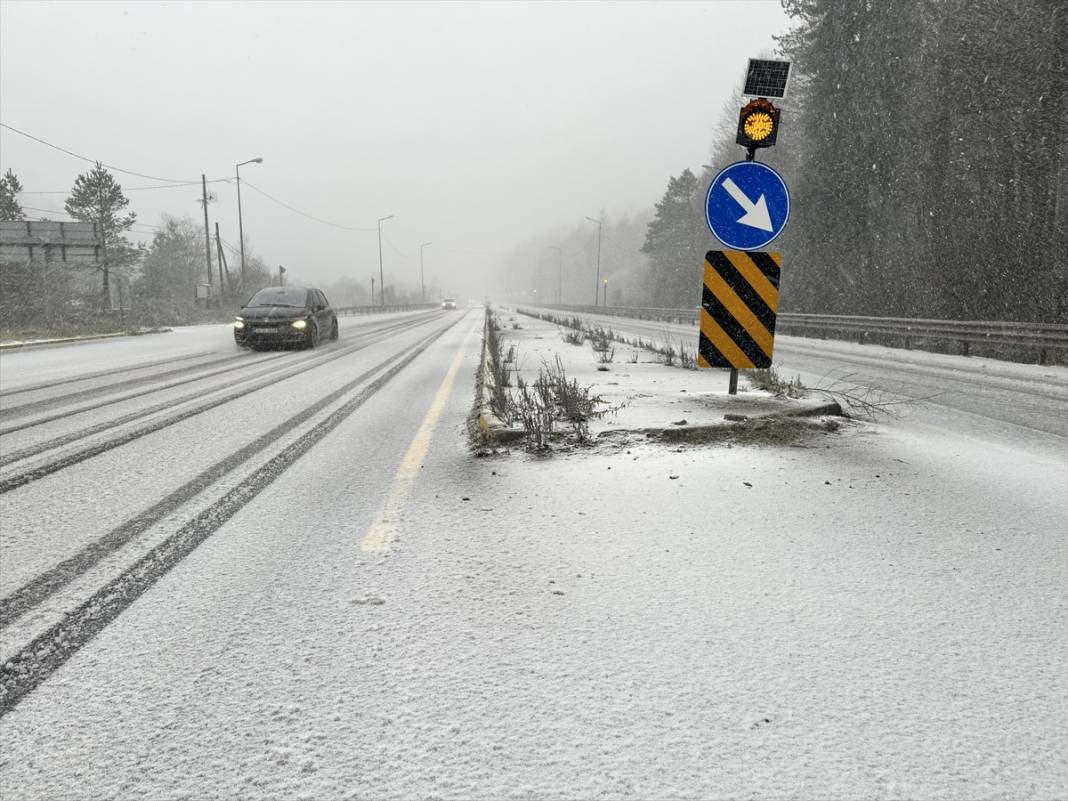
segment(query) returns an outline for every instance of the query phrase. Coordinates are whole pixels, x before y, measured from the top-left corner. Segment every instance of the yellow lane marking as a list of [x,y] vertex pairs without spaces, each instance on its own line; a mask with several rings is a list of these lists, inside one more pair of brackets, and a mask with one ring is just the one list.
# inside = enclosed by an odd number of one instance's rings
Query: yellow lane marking
[[388,493],[373,523],[362,540],[361,549],[366,552],[388,552],[395,536],[404,509],[427,452],[436,426],[445,407],[471,338],[479,326],[476,325],[469,331],[442,382],[415,436],[409,446],[395,475]]

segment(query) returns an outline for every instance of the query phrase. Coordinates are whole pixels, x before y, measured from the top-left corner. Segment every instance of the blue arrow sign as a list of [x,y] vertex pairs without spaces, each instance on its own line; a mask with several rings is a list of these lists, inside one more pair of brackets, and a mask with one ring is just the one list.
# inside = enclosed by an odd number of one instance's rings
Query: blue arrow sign
[[784,181],[775,170],[759,162],[749,161],[735,163],[722,170],[711,183],[706,198],[706,220],[711,231],[727,248],[746,251],[759,250],[776,238],[783,230],[788,219],[790,208],[789,193]]

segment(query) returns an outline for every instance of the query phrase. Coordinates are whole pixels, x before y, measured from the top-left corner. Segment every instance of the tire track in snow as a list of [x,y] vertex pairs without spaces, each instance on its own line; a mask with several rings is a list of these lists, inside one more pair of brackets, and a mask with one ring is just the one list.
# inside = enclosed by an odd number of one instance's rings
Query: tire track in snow
[[[281,356],[223,368],[113,398],[109,398],[98,403],[64,411],[53,415],[6,427],[0,428],[0,436],[42,425],[72,416],[141,397],[237,370],[276,360]],[[62,406],[71,400],[75,400],[108,394],[120,387],[129,387],[151,383],[157,376],[132,381],[63,396],[40,404],[34,403],[24,404],[11,411],[10,417],[23,417],[34,412]],[[221,363],[244,360],[244,356],[237,356],[199,366],[185,368],[160,375],[164,377],[198,371],[217,363]],[[18,410],[27,410],[19,414]]]
[[[72,556],[32,579],[13,593],[0,600],[0,631],[44,601],[71,581],[95,565],[102,559],[121,548],[238,466],[260,452],[383,368],[381,364],[362,373],[338,389],[318,400],[229,456],[217,462],[150,507],[119,525]],[[378,336],[350,349],[350,353],[367,347],[388,337],[391,332],[379,332]]]
[[125,373],[166,365],[201,357],[213,355],[215,351],[205,351],[188,355],[145,363],[115,370],[106,370],[58,380],[6,390],[0,390],[0,397],[8,397],[19,394],[50,389],[72,383],[119,375]]
[[[39,636],[0,666],[0,719],[4,716],[127,608],[328,434],[336,428],[432,343],[459,322],[462,317],[355,379],[329,397],[333,399],[351,390],[370,375],[386,370],[331,414],[252,473],[220,499],[204,510],[69,613],[61,621]],[[320,410],[328,401],[315,404]]]
[[[294,367],[278,372],[273,369],[257,375],[269,375],[269,377],[250,387],[246,385],[250,377],[244,377],[220,388],[241,387],[234,391],[136,429],[122,433],[108,440],[90,445],[44,464],[16,473],[0,480],[0,495],[120,446],[262,389],[360,350],[385,338],[395,330],[411,326],[412,321],[404,321],[373,332],[368,339],[301,363]],[[41,446],[33,446],[5,456],[0,465],[5,465],[43,453],[54,448],[161,410],[180,405],[203,395],[199,392],[183,398],[133,413],[126,418],[122,418],[62,437]],[[416,323],[416,325],[426,324],[429,320]]]

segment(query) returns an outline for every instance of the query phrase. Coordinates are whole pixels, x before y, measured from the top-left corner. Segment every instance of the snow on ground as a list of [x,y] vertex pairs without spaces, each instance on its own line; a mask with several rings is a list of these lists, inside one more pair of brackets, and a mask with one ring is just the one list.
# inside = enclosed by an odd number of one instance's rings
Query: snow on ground
[[[472,459],[462,435],[471,394],[454,391],[402,517],[396,548],[382,556],[358,548],[460,337],[458,332],[429,351],[245,508],[3,720],[0,730],[0,796],[21,798],[466,799],[1048,799],[1068,797],[1068,475],[1063,452],[897,421],[848,427],[789,446],[572,449],[547,458],[521,452]],[[469,353],[463,373],[473,376],[478,353]]]
[[590,421],[591,435],[596,438],[610,433],[669,427],[681,429],[722,424],[725,414],[752,416],[789,413],[826,405],[823,397],[803,399],[777,398],[764,391],[751,388],[742,375],[737,396],[728,395],[729,372],[725,370],[690,370],[664,365],[661,357],[654,352],[615,342],[609,352],[611,360],[596,351],[589,340],[577,345],[564,342],[563,335],[572,331],[549,322],[504,310],[496,312],[503,352],[507,357],[512,350],[513,360],[506,365],[520,378],[530,385],[537,379],[539,372],[554,368],[558,358],[567,376],[603,400],[599,408],[606,414]]

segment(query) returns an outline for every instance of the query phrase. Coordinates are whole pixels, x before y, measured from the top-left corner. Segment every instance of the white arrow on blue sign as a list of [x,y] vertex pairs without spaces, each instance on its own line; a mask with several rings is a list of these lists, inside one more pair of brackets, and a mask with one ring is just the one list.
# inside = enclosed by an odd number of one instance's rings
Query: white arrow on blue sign
[[760,250],[778,236],[785,227],[790,211],[789,193],[785,183],[776,171],[764,164],[752,160],[732,164],[720,172],[710,184],[706,198],[706,221],[711,231],[727,248],[745,251]]

